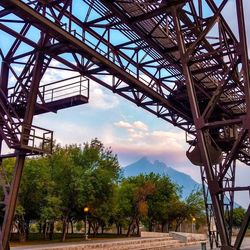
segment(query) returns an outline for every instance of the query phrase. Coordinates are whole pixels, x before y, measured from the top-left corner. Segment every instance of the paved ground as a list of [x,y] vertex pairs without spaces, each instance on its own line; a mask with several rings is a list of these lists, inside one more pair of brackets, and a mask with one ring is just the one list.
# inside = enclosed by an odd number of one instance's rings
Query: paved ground
[[[201,250],[201,245],[199,244],[200,245],[191,246],[187,247],[189,246],[178,248],[174,248],[174,250]],[[246,238],[245,238],[242,244],[242,245],[241,249],[244,250],[250,250],[250,237]],[[207,250],[211,249],[208,247],[208,243],[207,245]]]
[[[13,247],[11,247],[11,250],[29,250],[34,249],[34,250],[38,249],[42,249],[43,247],[47,247],[54,246],[52,247],[60,246],[73,245],[84,244],[84,242],[81,242],[77,243],[60,243],[48,244],[31,246]],[[174,248],[174,250],[201,250],[201,246],[200,244],[196,244],[198,245],[187,246],[179,248]],[[242,250],[250,250],[250,236],[249,238],[245,238],[242,245]],[[86,242],[88,243],[93,243],[102,242],[102,240],[95,240],[91,241]],[[111,240],[105,240],[105,242],[109,242],[113,240]],[[208,243],[207,245],[207,250],[209,250]]]
[[[13,250],[28,250],[32,249],[36,250],[37,249],[41,249],[43,246],[44,248],[51,247],[70,246],[74,245],[91,244],[104,242],[121,241],[125,240],[127,238],[120,238],[116,239],[104,239],[106,240],[100,239],[93,239],[86,241],[62,243],[58,243],[44,244],[24,246],[11,247],[10,249]],[[138,238],[129,238],[129,240],[138,240]]]

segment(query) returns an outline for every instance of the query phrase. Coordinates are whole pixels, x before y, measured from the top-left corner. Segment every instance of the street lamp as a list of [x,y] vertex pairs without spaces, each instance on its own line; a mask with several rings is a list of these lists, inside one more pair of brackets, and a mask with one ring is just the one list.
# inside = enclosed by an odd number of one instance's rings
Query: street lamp
[[196,219],[194,216],[192,219],[192,232],[193,234],[195,230],[193,229],[195,229],[195,225]]
[[85,240],[88,240],[87,225],[87,218],[89,210],[89,208],[88,207],[84,207],[85,221]]

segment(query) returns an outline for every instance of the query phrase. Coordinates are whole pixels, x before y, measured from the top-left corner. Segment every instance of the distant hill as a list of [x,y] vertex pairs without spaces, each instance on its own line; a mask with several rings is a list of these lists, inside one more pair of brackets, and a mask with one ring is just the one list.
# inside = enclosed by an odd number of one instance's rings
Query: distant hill
[[148,174],[152,172],[156,174],[164,175],[162,174],[168,175],[173,182],[183,187],[182,192],[182,198],[186,198],[192,191],[193,190],[201,187],[201,184],[200,184],[195,181],[188,175],[184,173],[178,171],[172,168],[167,166],[164,162],[161,162],[157,160],[153,162],[151,162],[146,158],[148,157],[143,157],[137,161],[123,168],[123,172],[125,177],[135,176],[141,174]]

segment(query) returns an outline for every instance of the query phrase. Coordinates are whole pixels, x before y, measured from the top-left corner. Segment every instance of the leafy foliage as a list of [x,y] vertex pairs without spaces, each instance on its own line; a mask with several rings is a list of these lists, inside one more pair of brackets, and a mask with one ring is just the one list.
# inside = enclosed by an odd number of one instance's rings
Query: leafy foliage
[[244,208],[240,207],[236,208],[233,211],[233,226],[236,227],[240,227],[244,219],[245,213],[246,215],[246,210]]
[[[203,199],[200,192],[193,192],[184,202],[180,198],[181,189],[167,177],[155,174],[141,175],[122,179],[121,171],[117,157],[110,148],[106,148],[98,139],[94,139],[90,142],[80,145],[70,145],[63,147],[59,145],[54,146],[53,155],[26,159],[18,200],[15,219],[15,224],[21,239],[24,240],[28,238],[31,222],[36,222],[39,230],[43,237],[52,239],[54,230],[62,230],[62,240],[65,240],[70,224],[72,233],[74,223],[77,231],[82,231],[84,215],[83,208],[89,207],[88,221],[90,230],[96,235],[100,229],[115,224],[119,235],[122,228],[127,228],[127,235],[134,233],[139,234],[141,222],[151,230],[156,225],[161,225],[162,229],[172,224],[178,229],[180,223],[193,217],[200,218],[204,215]],[[6,181],[10,182],[14,163],[13,159],[8,159],[3,162],[6,169]],[[32,231],[35,228],[33,224]]]

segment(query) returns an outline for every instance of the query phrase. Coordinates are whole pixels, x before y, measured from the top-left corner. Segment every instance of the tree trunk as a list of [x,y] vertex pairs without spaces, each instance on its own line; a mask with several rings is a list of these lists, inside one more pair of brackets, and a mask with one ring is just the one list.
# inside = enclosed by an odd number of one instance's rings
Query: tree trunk
[[141,235],[140,228],[140,222],[138,218],[136,221],[137,232],[137,236],[140,236]]
[[88,221],[88,235],[90,235],[91,234],[92,222]]
[[120,230],[119,224],[116,223],[117,236],[118,234],[119,236]]
[[181,220],[176,220],[176,223],[175,232],[177,232],[180,226],[180,224],[185,220],[183,219],[179,219]]
[[25,228],[24,223],[25,225],[24,221],[19,221],[18,226],[19,241],[21,242],[25,242],[26,240],[26,235]]
[[69,221],[67,221],[67,225],[66,229],[67,227],[66,234],[70,233],[69,232]]
[[98,234],[99,224],[96,220],[95,222],[92,222],[91,226],[92,224],[93,235],[94,237]]
[[161,232],[164,232],[164,228],[165,224],[163,221],[161,224]]
[[149,232],[152,232],[153,228],[153,224],[151,220],[150,219],[148,226]]
[[53,239],[54,229],[54,220],[52,220],[51,222],[50,220],[49,229],[49,239],[52,240]]
[[19,218],[18,223],[18,227],[19,241],[21,242],[25,242],[26,240],[26,234],[25,221],[23,217],[23,216]]
[[26,235],[23,231],[22,233],[19,233],[19,241],[21,242],[25,242],[26,240]]
[[43,239],[45,240],[46,239],[47,229],[47,222],[45,221],[43,225],[43,229],[42,227],[43,231]]
[[130,232],[132,225],[133,222],[132,221],[129,225],[127,232],[126,237],[130,237],[131,232]]
[[169,233],[169,221],[167,221],[166,226],[166,232]]
[[71,230],[71,234],[74,234],[74,231],[73,222],[74,221],[70,220]]
[[66,215],[63,220],[63,228],[62,237],[61,241],[64,242],[66,238],[66,236],[68,229],[68,215]]
[[29,240],[29,235],[30,225],[30,221],[31,220],[27,219],[25,221],[25,228],[26,240]]
[[136,222],[134,218],[133,218],[130,224],[129,225],[128,230],[126,236],[126,237],[130,237],[131,235],[132,230],[133,232],[135,225],[136,227]]
[[42,223],[40,221],[39,226],[39,234],[42,235]]

